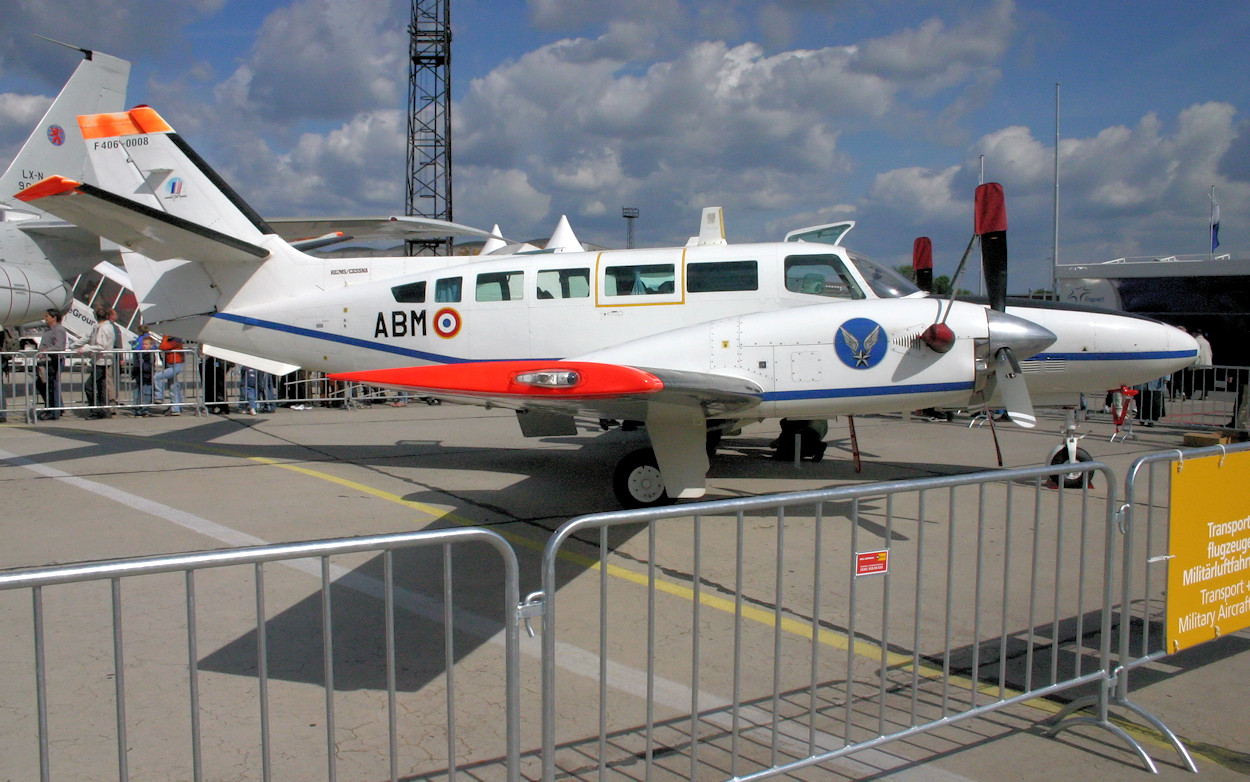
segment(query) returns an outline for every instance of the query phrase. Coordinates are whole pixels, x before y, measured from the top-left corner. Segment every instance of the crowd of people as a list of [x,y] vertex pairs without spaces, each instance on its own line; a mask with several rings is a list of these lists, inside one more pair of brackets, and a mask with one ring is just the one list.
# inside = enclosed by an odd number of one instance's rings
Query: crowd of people
[[[32,360],[34,371],[34,390],[40,402],[39,420],[58,420],[71,408],[83,410],[87,419],[101,419],[117,415],[123,409],[140,418],[159,411],[168,416],[180,416],[185,406],[182,371],[185,364],[199,361],[200,355],[174,336],[157,337],[146,325],[138,325],[136,335],[126,344],[115,310],[102,304],[94,309],[96,324],[84,337],[73,338],[63,325],[64,315],[60,311],[48,309],[42,318],[45,325]],[[240,367],[239,395],[242,413],[272,412],[276,408],[278,395],[274,376],[250,367]],[[207,358],[204,366],[203,400],[211,412],[229,413],[225,375],[231,365],[219,359]],[[81,385],[82,404],[67,404],[62,389],[66,383]],[[127,405],[120,402],[118,386],[123,377],[131,380],[132,396]],[[68,378],[65,368],[71,358],[80,360],[80,371]],[[0,403],[0,421],[4,420],[3,407]],[[4,344],[0,350],[17,346]]]

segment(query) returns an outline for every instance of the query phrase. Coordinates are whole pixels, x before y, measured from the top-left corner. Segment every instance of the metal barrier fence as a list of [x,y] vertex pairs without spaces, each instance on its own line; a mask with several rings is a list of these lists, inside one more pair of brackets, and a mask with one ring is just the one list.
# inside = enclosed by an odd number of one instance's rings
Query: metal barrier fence
[[[1087,488],[1052,490],[1057,468],[1030,468],[581,517],[561,527],[546,548],[543,576],[543,779],[564,775],[586,778],[627,767],[649,780],[656,771],[684,778],[767,779],[1032,699],[1101,682],[1110,668],[1111,613],[1100,610],[1113,597],[1115,479],[1104,465],[1092,461],[1072,468],[1105,483],[1109,497],[1095,500]],[[575,595],[569,584],[557,591],[563,556],[588,557],[600,574],[597,584],[583,583],[577,599],[601,606],[594,624],[583,613],[562,623],[559,605]],[[570,641],[599,654],[598,670],[557,679],[558,651]],[[669,553],[693,550],[693,561],[674,561]],[[586,740],[580,731],[597,723],[598,736]]]
[[[1171,494],[1172,467],[1176,462],[1250,452],[1250,443],[1243,444],[1158,452],[1139,458],[1132,464],[1126,477],[1124,502],[1117,512],[1117,524],[1122,537],[1120,559],[1123,564],[1123,578],[1116,609],[1119,613],[1115,668],[1111,670],[1109,705],[1128,709],[1146,720],[1168,740],[1190,771],[1197,773],[1197,767],[1185,747],[1169,728],[1130,700],[1130,672],[1162,658],[1175,651],[1165,648],[1170,526],[1172,519]],[[1135,747],[1140,758],[1153,772],[1155,764],[1139,747]],[[1075,702],[1068,707],[1070,712],[1089,704],[1088,700]]]
[[[1209,367],[1196,367],[1180,371],[1168,378],[1163,389],[1146,401],[1140,393],[1132,401],[1125,423],[1130,432],[1134,422],[1195,429],[1250,429],[1250,367],[1222,365]],[[1091,397],[1086,397],[1092,413],[1097,417],[1101,412],[1111,416],[1121,413],[1112,402],[1110,391],[1107,399],[1101,402]]]
[[[465,730],[458,720],[456,635],[469,625],[474,635],[504,633],[501,688],[489,703],[505,705],[504,756],[509,780],[519,779],[518,566],[514,551],[498,534],[487,530],[459,529],[235,549],[44,568],[0,574],[0,597],[29,590],[32,607],[24,630],[15,603],[4,602],[6,635],[29,634],[35,680],[26,704],[13,697],[11,676],[4,708],[10,716],[34,710],[34,726],[4,717],[6,734],[31,737],[29,758],[7,753],[3,765],[6,778],[34,779],[51,780],[55,759],[72,768],[72,778],[108,778],[106,701],[112,701],[117,779],[128,780],[132,767],[158,778],[223,778],[238,770],[236,753],[257,754],[264,780],[272,779],[273,754],[280,753],[284,774],[313,779],[319,764],[330,781],[363,740],[362,711],[373,721],[379,706],[386,711],[385,753],[388,769],[351,767],[350,778],[398,778],[400,757],[442,758],[454,776]],[[501,559],[501,600],[485,616],[458,608],[466,592],[473,595],[481,574],[453,572],[453,552],[474,543],[490,545]],[[213,608],[254,604],[254,625],[231,659],[200,659],[203,638],[247,631],[223,620]],[[444,690],[443,702],[398,691],[397,678],[412,678],[415,671]],[[204,668],[255,676],[255,687],[215,677],[206,687]],[[381,553],[380,574],[375,560],[351,572],[330,560]],[[294,586],[276,582],[271,563],[282,563],[304,574]],[[283,714],[309,730],[275,736],[273,713]],[[170,690],[186,691],[185,711],[169,710]],[[433,575],[419,587],[404,589],[397,582]],[[385,703],[352,694],[384,689]],[[307,597],[308,574],[321,579],[318,593]],[[297,614],[284,620],[270,612],[269,606],[290,604],[282,615]],[[315,742],[318,714],[324,723],[320,753]],[[491,720],[487,738],[498,735],[498,713]],[[278,687],[270,674],[298,684]],[[83,587],[108,585],[108,596]],[[258,704],[254,719],[240,704]],[[98,689],[111,677],[113,695]],[[412,714],[433,715],[414,726]],[[382,682],[360,668],[382,671]],[[377,635],[361,633],[361,625],[372,625]],[[368,597],[372,605],[359,605],[353,597]],[[397,618],[397,607],[404,609],[409,619]],[[336,714],[347,712],[341,730]]]
[[[541,765],[542,779],[670,776],[754,780],[777,777],[1047,696],[1075,698],[1051,723],[1050,734],[1078,725],[1100,726],[1124,742],[1153,771],[1155,764],[1136,741],[1108,718],[1111,707],[1128,708],[1168,737],[1191,771],[1194,761],[1165,725],[1129,700],[1129,672],[1166,654],[1158,628],[1164,608],[1167,506],[1164,467],[1179,459],[1250,450],[1247,446],[1158,453],[1135,462],[1120,504],[1116,475],[1099,462],[1005,470],[584,516],[563,524],[549,539],[541,561],[542,590],[520,601],[517,554],[500,535],[486,530],[460,529],[73,565],[0,574],[0,599],[28,590],[29,655],[18,653],[20,601],[0,600],[8,638],[0,640],[0,665],[36,673],[25,710],[13,693],[20,675],[2,676],[6,704],[0,734],[29,737],[45,781],[59,758],[75,770],[99,767],[102,744],[114,736],[119,779],[132,767],[200,780],[252,759],[269,780],[276,751],[284,774],[335,779],[342,764],[358,777],[434,776],[501,772],[518,780],[523,757]],[[522,755],[519,621],[542,616],[540,746]],[[454,669],[467,663],[455,637],[491,638],[503,631],[503,651],[472,649],[473,698],[456,681]],[[276,561],[320,578],[320,589],[274,583]],[[462,545],[488,543],[503,562],[497,570],[465,555]],[[34,778],[35,755],[5,762],[14,778]],[[386,739],[363,736],[380,709],[386,709]],[[270,725],[274,711],[290,716],[279,738]],[[234,639],[201,658],[204,639]],[[65,710],[94,727],[75,734]],[[50,610],[69,616],[69,628],[46,619]],[[188,695],[176,709],[168,705],[177,687]],[[329,562],[331,557],[354,558],[355,570]],[[1078,488],[1063,488],[1075,473],[1085,477]],[[228,566],[252,566],[250,580]],[[398,623],[397,605],[416,618]]]
[[[132,370],[141,351],[119,350],[102,352],[108,359],[102,370],[113,390],[112,399],[95,399],[93,379],[97,369],[95,356],[74,351],[36,353],[32,351],[0,353],[4,370],[0,375],[0,422],[11,417],[30,423],[66,415],[142,414],[183,412],[200,415],[209,412],[243,411],[250,405],[243,377],[245,368],[203,355],[191,348],[173,352],[185,357],[176,376],[165,371],[172,365],[158,362],[151,371],[137,374]],[[261,412],[272,412],[277,406],[296,407],[327,406],[351,408],[374,403],[407,404],[408,395],[389,396],[378,389],[326,380],[323,373],[299,371],[280,378],[260,372],[253,397]]]

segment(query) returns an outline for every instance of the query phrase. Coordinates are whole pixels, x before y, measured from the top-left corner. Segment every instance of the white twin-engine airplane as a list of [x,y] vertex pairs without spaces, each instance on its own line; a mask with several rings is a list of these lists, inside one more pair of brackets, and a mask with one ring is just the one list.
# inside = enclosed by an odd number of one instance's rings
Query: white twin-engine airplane
[[994,191],[978,191],[978,229],[988,267],[996,265],[990,305],[928,298],[905,280],[841,246],[849,222],[791,233],[784,242],[726,245],[717,209],[705,211],[701,234],[684,247],[585,252],[563,223],[546,250],[465,259],[445,257],[313,259],[286,243],[149,107],[123,113],[83,116],[79,120],[101,188],[56,176],[22,190],[18,198],[120,243],[147,319],[180,336],[333,374],[332,378],[413,391],[421,395],[514,408],[526,436],[572,434],[575,415],[644,422],[652,447],[627,456],[616,471],[615,489],[623,504],[636,506],[704,495],[710,433],[762,418],[821,419],[840,414],[891,412],[931,407],[1005,406],[1015,422],[1032,426],[1032,404],[1075,404],[1079,393],[1144,382],[1194,363],[1197,347],[1186,333],[1155,321],[1103,312],[1005,304],[1005,212]]
[[[70,47],[82,53],[84,57],[0,178],[0,325],[14,326],[38,320],[47,309],[66,310],[72,305],[71,291],[64,279],[90,270],[102,256],[99,237],[78,227],[15,208],[10,196],[54,173],[81,178],[90,176],[87,155],[76,118],[85,111],[100,112],[122,110],[130,67],[129,62],[98,52]],[[54,257],[62,264],[57,268],[49,259]]]

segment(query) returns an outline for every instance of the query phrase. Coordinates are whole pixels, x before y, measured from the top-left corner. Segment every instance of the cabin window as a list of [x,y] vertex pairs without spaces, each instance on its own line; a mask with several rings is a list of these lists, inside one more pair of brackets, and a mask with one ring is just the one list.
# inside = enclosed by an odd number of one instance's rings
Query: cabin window
[[462,280],[461,276],[451,278],[437,279],[435,289],[435,302],[444,303],[457,302],[461,302]]
[[866,296],[848,272],[841,258],[835,255],[801,255],[787,257],[785,261],[785,283],[786,289],[793,292],[839,299],[862,299]]
[[675,266],[671,264],[646,264],[638,265],[607,267],[605,271],[605,286],[607,295],[620,296],[670,294],[675,291]]
[[426,281],[419,281],[391,287],[391,289],[396,302],[403,303],[424,303],[426,294]]
[[544,270],[538,271],[536,297],[540,299],[555,299],[584,298],[590,295],[590,268],[576,268],[574,269]]
[[519,271],[508,271],[506,272],[492,272],[479,274],[476,279],[475,299],[480,302],[506,301],[521,300],[523,296],[523,273]]
[[687,290],[691,293],[730,291],[751,291],[758,290],[758,261],[740,261],[692,263],[687,265]]

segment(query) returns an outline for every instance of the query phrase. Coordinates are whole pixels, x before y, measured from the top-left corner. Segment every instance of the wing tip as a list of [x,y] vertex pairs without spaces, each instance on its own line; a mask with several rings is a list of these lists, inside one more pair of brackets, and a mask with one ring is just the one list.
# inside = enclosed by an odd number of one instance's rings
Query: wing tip
[[14,197],[25,202],[31,202],[46,197],[58,195],[76,190],[82,183],[59,175],[53,175],[19,191]]

